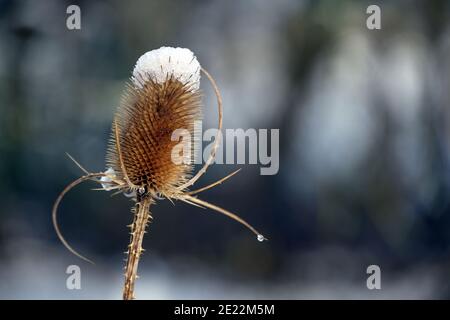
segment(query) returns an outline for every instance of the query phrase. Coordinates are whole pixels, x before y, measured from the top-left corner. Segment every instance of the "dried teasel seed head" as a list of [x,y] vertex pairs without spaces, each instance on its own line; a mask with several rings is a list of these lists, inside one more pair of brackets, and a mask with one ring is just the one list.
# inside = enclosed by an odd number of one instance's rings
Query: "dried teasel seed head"
[[[107,167],[111,167],[119,179],[124,179],[126,174],[133,185],[143,188],[152,194],[161,194],[168,197],[173,197],[180,193],[178,187],[187,181],[190,177],[193,169],[191,164],[182,163],[177,165],[172,159],[172,149],[181,142],[172,140],[172,135],[175,130],[180,129],[188,130],[191,137],[197,137],[198,133],[194,132],[194,121],[201,119],[201,94],[199,90],[200,72],[200,65],[192,52],[187,49],[164,47],[148,52],[139,58],[134,69],[131,81],[127,88],[116,114],[106,159]],[[122,169],[118,146],[122,157],[123,165]],[[192,157],[194,152],[191,150]]]

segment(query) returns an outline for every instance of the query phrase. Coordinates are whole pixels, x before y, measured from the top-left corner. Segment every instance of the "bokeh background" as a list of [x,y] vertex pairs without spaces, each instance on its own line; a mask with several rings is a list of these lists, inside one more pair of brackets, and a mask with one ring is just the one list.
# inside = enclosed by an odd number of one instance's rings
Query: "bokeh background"
[[[222,91],[225,107],[224,128],[280,128],[280,170],[276,176],[260,176],[258,165],[214,165],[197,186],[214,181],[240,166],[243,170],[228,182],[203,194],[202,198],[241,214],[271,240],[260,244],[246,229],[216,213],[183,204],[162,201],[153,207],[154,220],[145,239],[136,294],[140,299],[245,298],[305,299],[362,298],[450,298],[450,2],[445,0],[427,1],[254,1],[122,1],[0,0],[0,298],[41,299],[121,299],[121,286],[131,204],[127,198],[89,189],[95,186],[87,183],[73,190],[62,203],[60,221],[63,232],[74,247],[98,263],[93,267],[70,254],[57,239],[50,218],[51,205],[64,186],[82,174],[65,155],[67,151],[92,171],[104,170],[104,158],[112,117],[125,84],[139,55],[164,45],[187,47],[195,52],[200,62],[214,75]],[[210,86],[203,80],[205,111],[204,129],[216,126],[216,111]],[[382,31],[366,29],[366,7],[377,3],[382,9]],[[66,7],[72,3],[81,6],[81,30],[70,31],[66,27]],[[66,267],[72,264],[80,265],[82,290],[66,290]],[[372,264],[381,266],[382,290],[368,290],[366,268]]]

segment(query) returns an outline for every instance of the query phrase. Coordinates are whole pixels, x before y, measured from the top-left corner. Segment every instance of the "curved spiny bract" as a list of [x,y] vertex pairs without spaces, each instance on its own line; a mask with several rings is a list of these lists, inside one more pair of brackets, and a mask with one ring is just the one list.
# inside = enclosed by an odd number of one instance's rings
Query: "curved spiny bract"
[[[160,194],[169,198],[177,197],[182,191],[176,189],[189,179],[193,168],[192,164],[175,164],[172,158],[172,149],[181,141],[172,139],[172,135],[176,129],[183,129],[189,132],[191,139],[191,161],[194,154],[194,138],[198,138],[198,132],[194,132],[195,128],[195,121],[201,119],[201,93],[197,90],[193,91],[191,87],[170,76],[162,85],[150,79],[138,87],[132,84],[128,85],[115,117],[117,126],[119,141],[125,172],[131,182],[136,186],[145,187],[146,191],[152,194]],[[118,151],[116,147],[115,129],[113,125],[112,133],[106,158],[107,165],[113,168],[120,179],[124,177],[121,167]]]

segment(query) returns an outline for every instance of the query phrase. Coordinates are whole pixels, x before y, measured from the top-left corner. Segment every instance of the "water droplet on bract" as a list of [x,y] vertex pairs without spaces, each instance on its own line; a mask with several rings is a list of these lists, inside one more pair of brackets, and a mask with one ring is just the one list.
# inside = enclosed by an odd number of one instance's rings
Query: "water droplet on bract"
[[258,234],[257,236],[257,240],[260,242],[262,242],[266,239],[265,238],[262,234]]

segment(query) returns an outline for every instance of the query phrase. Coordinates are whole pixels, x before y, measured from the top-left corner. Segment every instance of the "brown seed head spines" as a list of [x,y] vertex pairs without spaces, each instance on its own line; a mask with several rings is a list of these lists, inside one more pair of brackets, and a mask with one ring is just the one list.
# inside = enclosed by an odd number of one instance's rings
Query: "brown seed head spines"
[[[201,118],[201,93],[197,91],[191,91],[189,86],[185,85],[170,76],[162,85],[149,79],[140,89],[132,85],[128,85],[115,117],[119,133],[119,142],[127,175],[134,185],[145,186],[154,192],[170,196],[178,192],[177,187],[186,181],[191,176],[192,164],[175,164],[172,159],[172,149],[180,141],[171,141],[172,134],[177,129],[184,129],[189,131],[191,137],[197,138],[199,133],[194,131],[194,123]],[[118,157],[114,131],[111,137],[107,157],[107,165],[112,167],[117,172],[119,177],[123,176]]]

